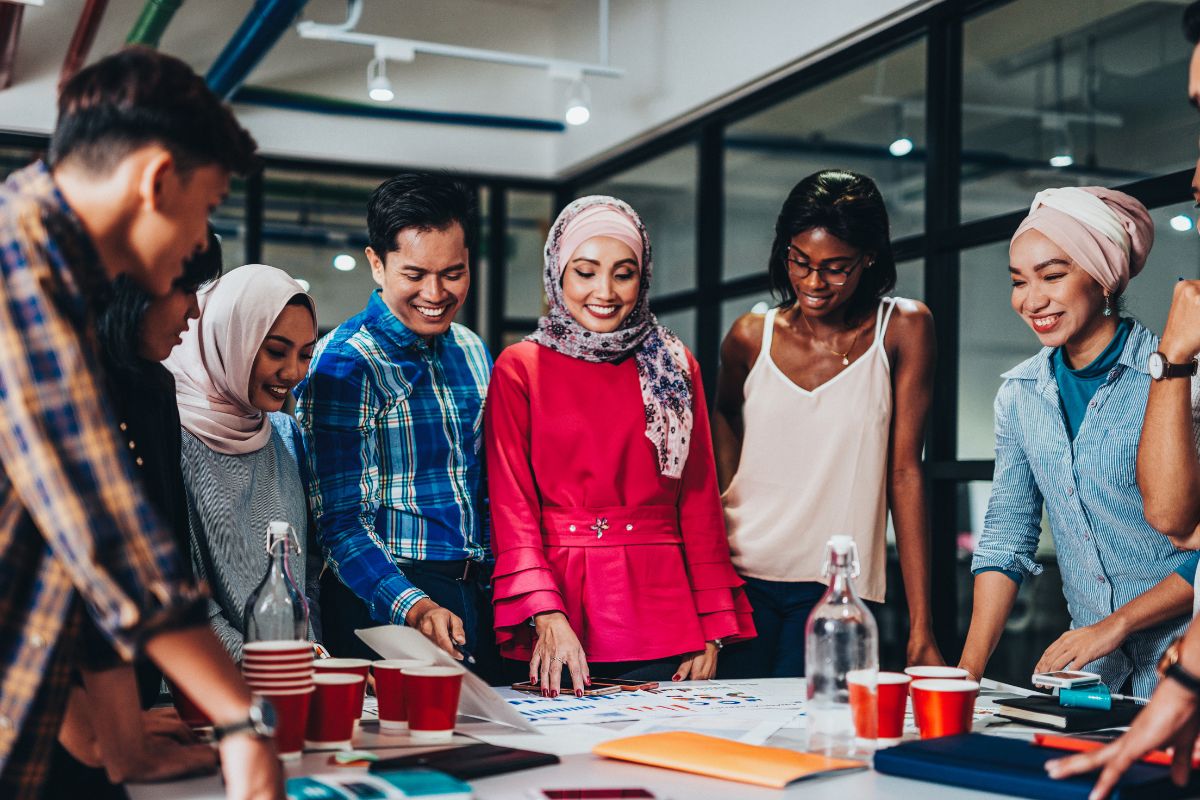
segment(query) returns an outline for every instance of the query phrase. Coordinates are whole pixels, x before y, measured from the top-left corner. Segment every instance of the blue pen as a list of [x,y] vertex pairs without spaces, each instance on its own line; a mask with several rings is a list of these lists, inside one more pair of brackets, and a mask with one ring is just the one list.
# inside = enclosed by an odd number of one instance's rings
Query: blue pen
[[454,646],[460,653],[462,655],[465,662],[472,665],[476,664],[476,661],[472,654],[461,644],[453,642]]

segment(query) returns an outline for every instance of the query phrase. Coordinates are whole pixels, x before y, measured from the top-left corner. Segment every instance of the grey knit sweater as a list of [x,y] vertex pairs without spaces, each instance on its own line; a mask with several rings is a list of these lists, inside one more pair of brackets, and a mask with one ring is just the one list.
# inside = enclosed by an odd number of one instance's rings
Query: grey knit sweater
[[268,414],[273,430],[269,443],[256,452],[238,455],[221,454],[209,448],[185,429],[182,433],[182,470],[187,494],[191,556],[197,577],[208,582],[210,591],[209,616],[214,630],[235,661],[241,659],[244,633],[243,615],[246,599],[267,572],[266,531],[269,521],[282,518],[292,524],[302,544],[302,552],[291,554],[291,574],[308,598],[310,610],[310,636],[318,640],[320,611],[316,600],[323,557],[310,526],[302,471],[304,462],[296,420],[284,413]]

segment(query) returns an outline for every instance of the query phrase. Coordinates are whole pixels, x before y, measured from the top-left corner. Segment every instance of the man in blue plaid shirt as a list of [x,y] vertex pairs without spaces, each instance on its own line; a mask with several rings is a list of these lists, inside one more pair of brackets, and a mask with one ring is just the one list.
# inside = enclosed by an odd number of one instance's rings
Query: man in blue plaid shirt
[[456,644],[474,652],[485,676],[495,661],[486,565],[487,555],[482,448],[482,412],[492,361],[480,337],[452,321],[468,296],[471,195],[465,186],[445,176],[407,173],[388,180],[375,190],[368,204],[369,260],[378,289],[362,311],[342,324],[319,342],[306,379],[297,389],[297,416],[305,436],[310,468],[310,497],[330,570],[321,584],[326,644],[336,655],[374,655],[354,634],[354,629],[388,623],[415,627],[456,658],[463,658]]

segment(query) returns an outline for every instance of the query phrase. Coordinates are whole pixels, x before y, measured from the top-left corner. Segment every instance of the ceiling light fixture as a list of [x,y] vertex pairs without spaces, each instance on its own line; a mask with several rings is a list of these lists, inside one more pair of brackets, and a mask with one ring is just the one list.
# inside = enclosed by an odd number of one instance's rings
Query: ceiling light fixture
[[342,253],[335,256],[333,260],[333,264],[334,268],[340,271],[346,272],[354,270],[356,266],[356,259],[350,254]]
[[296,283],[301,287],[303,291],[307,293],[311,290],[311,286],[310,282],[302,278],[296,278]]
[[368,94],[371,99],[378,102],[391,102],[395,96],[390,82],[386,74],[386,61],[383,57],[377,56],[369,62],[367,69],[367,78]]
[[569,92],[564,118],[569,125],[578,126],[585,124],[590,120],[590,90],[585,82],[580,78],[573,83]]
[[914,144],[912,140],[905,136],[901,136],[893,141],[888,147],[889,152],[893,157],[901,158],[910,154],[914,148]]
[[1169,223],[1172,229],[1179,232],[1186,232],[1192,229],[1194,224],[1192,218],[1184,213],[1171,217]]

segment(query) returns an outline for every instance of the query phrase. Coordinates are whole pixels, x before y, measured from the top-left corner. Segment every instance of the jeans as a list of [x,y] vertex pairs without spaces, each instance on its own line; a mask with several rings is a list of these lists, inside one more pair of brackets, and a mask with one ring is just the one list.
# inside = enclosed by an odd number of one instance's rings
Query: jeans
[[717,678],[801,677],[805,675],[805,627],[811,611],[828,588],[820,582],[778,582],[743,576],[745,594],[751,605],[757,634],[754,639],[729,645],[721,652],[718,663]]
[[[406,564],[404,575],[434,602],[462,618],[466,641],[465,648],[475,657],[476,665],[463,664],[493,686],[502,681],[498,651],[495,644],[490,588],[478,582],[465,582]],[[334,656],[374,660],[381,657],[354,634],[356,629],[375,627],[381,624],[371,617],[367,605],[342,583],[330,569],[321,578],[321,605],[325,645]]]

